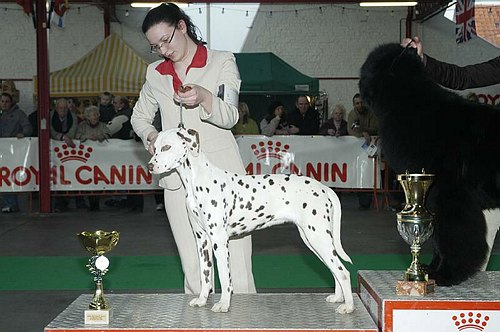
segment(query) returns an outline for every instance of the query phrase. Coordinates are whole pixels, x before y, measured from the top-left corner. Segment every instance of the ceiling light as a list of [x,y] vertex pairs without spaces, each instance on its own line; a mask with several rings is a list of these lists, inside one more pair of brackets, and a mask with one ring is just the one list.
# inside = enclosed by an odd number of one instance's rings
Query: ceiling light
[[414,1],[403,1],[401,2],[362,2],[361,1],[360,6],[365,7],[383,7],[402,6],[407,6],[405,7],[412,6],[416,6],[418,2]]
[[132,6],[130,7],[139,8],[151,8],[156,7],[162,4],[160,3],[162,2],[134,2],[130,4]]
[[[133,2],[129,5],[131,5],[131,7],[140,8],[153,8],[158,6],[162,4],[164,2]],[[176,3],[174,2],[178,7],[182,8],[186,8],[190,5],[187,3]]]

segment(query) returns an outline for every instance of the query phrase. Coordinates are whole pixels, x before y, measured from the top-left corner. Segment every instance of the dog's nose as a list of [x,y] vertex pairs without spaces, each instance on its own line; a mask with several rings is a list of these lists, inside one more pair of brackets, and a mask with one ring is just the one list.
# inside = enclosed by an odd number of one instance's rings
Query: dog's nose
[[154,165],[153,163],[149,163],[147,167],[150,173],[152,173],[154,169]]

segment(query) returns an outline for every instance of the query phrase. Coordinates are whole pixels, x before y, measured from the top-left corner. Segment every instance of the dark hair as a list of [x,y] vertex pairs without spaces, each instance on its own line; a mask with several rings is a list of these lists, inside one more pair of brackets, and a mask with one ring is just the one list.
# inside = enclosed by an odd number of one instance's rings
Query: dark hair
[[354,103],[354,99],[358,98],[362,98],[361,97],[360,93],[356,93],[353,97],[353,101]]
[[9,98],[11,103],[13,102],[13,98],[12,95],[6,92],[4,92],[0,95],[3,96],[7,97]]
[[121,101],[119,102],[123,103],[125,108],[129,108],[130,107],[130,103],[128,98],[125,96],[119,96],[115,97],[116,102],[117,101]]
[[[274,112],[277,107],[282,106],[284,107],[284,104],[280,101],[275,100],[277,101],[272,101],[268,107],[268,113],[265,119],[269,122],[275,117],[275,113]],[[280,123],[285,122],[286,120],[286,112],[283,112],[283,114],[281,117]]]
[[173,3],[162,3],[161,5],[150,10],[144,19],[142,26],[142,31],[144,34],[152,27],[156,25],[161,23],[165,23],[169,25],[176,26],[180,20],[184,21],[187,27],[187,33],[190,38],[197,44],[204,44],[203,40],[198,36],[196,32],[197,28],[193,23],[189,16],[181,9],[177,5]]

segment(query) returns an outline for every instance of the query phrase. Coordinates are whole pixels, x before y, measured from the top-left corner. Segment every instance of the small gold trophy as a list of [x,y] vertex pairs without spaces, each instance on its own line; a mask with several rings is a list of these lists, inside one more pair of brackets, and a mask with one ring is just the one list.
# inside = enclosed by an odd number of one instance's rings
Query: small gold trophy
[[425,170],[422,170],[422,174],[400,174],[396,177],[404,189],[406,204],[402,211],[397,214],[397,227],[400,234],[403,238],[410,246],[412,257],[412,261],[410,266],[404,274],[404,280],[396,282],[396,290],[398,295],[422,296],[434,292],[435,284],[434,280],[429,280],[427,272],[423,266],[419,263],[419,257],[422,244],[429,239],[433,232],[433,222],[434,216],[426,209],[425,204],[427,192],[432,183],[434,178],[434,174],[425,174]]
[[104,253],[112,250],[118,242],[119,238],[119,233],[115,231],[109,232],[98,230],[94,232],[82,232],[77,235],[82,245],[92,256],[86,265],[90,272],[94,275],[95,291],[93,298],[89,306],[89,310],[85,310],[85,324],[109,324],[110,312],[110,308],[104,296],[102,278],[108,271],[109,262],[108,258],[104,256]]

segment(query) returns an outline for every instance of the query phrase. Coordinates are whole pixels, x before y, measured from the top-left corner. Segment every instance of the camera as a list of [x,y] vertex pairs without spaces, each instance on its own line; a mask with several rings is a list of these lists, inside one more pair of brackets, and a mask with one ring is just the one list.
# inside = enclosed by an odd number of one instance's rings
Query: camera
[[360,123],[359,120],[355,120],[352,125],[351,128],[351,129],[355,129],[360,127]]

